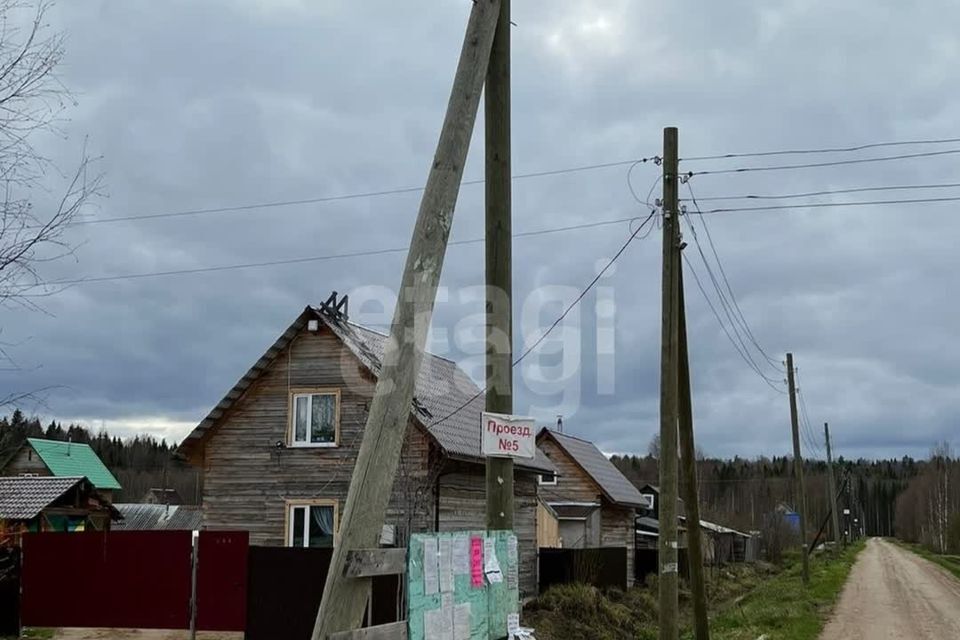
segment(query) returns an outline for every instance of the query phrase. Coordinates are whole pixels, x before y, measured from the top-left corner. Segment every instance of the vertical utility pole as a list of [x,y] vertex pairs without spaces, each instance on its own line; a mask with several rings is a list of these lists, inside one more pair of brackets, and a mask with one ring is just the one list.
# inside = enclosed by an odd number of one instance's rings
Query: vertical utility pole
[[[485,407],[488,412],[512,414],[512,220],[511,161],[510,0],[501,0],[499,18],[493,42],[485,87],[485,147],[486,221],[485,225],[486,331],[486,391]],[[486,525],[489,530],[512,530],[514,515],[514,464],[512,459],[491,457],[486,459]]]
[[678,640],[678,513],[678,421],[677,402],[678,390],[679,266],[679,214],[678,131],[675,127],[664,128],[663,173],[663,240],[661,368],[660,397],[660,439],[659,476],[660,490],[658,555],[659,559],[659,640]]
[[345,576],[347,556],[354,550],[376,548],[384,521],[410,415],[416,379],[421,363],[468,149],[476,118],[500,10],[500,0],[486,0],[473,4],[447,110],[421,202],[398,294],[398,300],[378,379],[348,493],[340,529],[340,542],[334,550],[311,640],[325,640],[333,633],[354,630],[360,627],[369,596],[370,580]]
[[693,423],[692,402],[688,347],[685,316],[685,303],[682,264],[678,258],[676,266],[679,283],[679,339],[678,352],[679,386],[678,391],[680,458],[682,464],[684,496],[688,537],[688,555],[694,616],[694,640],[709,640],[709,627],[705,589],[701,530],[700,525],[699,496],[696,463],[696,452]]
[[826,450],[828,470],[828,487],[830,503],[828,505],[831,510],[834,535],[835,550],[839,550],[841,534],[839,527],[839,520],[835,480],[835,475],[832,458],[831,444],[828,423],[824,423],[824,429],[826,445]]
[[807,538],[806,523],[806,505],[803,472],[803,461],[801,455],[798,417],[795,384],[795,379],[792,353],[787,353],[787,368],[794,457],[794,462],[796,482],[796,494],[799,501],[798,507],[800,526],[803,579],[804,584],[809,584],[809,560],[806,545]]

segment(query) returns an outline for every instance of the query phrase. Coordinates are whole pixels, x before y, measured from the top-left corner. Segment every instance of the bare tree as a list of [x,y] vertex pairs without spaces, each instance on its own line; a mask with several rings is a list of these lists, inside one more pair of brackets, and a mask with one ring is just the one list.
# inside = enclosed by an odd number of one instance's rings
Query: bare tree
[[[83,148],[78,167],[65,174],[35,147],[37,134],[64,135],[56,126],[64,110],[75,102],[55,72],[64,57],[64,34],[52,30],[46,19],[51,6],[49,0],[0,0],[0,304],[39,309],[35,299],[61,290],[57,283],[46,280],[41,273],[42,265],[70,256],[75,248],[64,234],[76,223],[85,205],[94,197],[100,195],[102,176],[91,172],[93,161]],[[36,390],[0,398],[0,406],[36,398]],[[9,353],[9,344],[0,343],[0,356],[13,368],[19,367]],[[64,183],[62,190],[51,186],[59,180]]]

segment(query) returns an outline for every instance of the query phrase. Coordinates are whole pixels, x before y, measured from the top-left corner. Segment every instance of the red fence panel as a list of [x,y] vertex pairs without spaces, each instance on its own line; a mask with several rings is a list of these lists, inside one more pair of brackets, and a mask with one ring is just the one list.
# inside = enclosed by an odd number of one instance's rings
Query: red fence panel
[[246,623],[247,564],[249,540],[249,532],[200,531],[198,543],[197,601],[197,629],[212,631],[244,631]]
[[154,629],[183,629],[189,627],[189,603],[191,592],[192,531],[132,531],[128,532],[86,532],[25,534],[23,540],[21,620],[24,626],[49,627],[100,627]]

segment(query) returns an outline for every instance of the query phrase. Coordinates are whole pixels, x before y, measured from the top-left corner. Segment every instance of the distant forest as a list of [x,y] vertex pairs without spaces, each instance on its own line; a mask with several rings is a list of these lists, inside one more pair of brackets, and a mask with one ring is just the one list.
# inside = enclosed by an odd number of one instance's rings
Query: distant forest
[[[697,463],[702,518],[740,530],[762,530],[770,515],[782,505],[794,510],[799,509],[799,501],[795,493],[793,458],[786,455],[749,460],[737,457],[729,461],[702,457]],[[897,530],[897,500],[927,463],[907,457],[897,460],[847,460],[841,456],[834,462],[842,527],[863,523],[867,535],[892,536]],[[808,517],[807,530],[813,536],[821,528],[829,514],[827,467],[825,460],[805,460],[804,473]],[[658,464],[655,450],[645,456],[628,455],[612,457],[612,461],[638,488],[648,483],[657,485]],[[844,523],[843,509],[850,509],[850,523]]]
[[184,504],[196,504],[199,500],[202,480],[199,471],[174,458],[172,454],[177,445],[146,435],[141,435],[125,439],[114,437],[103,431],[93,433],[85,427],[71,424],[66,427],[54,420],[44,426],[38,417],[26,417],[18,408],[11,415],[0,418],[0,464],[5,463],[8,457],[14,454],[28,437],[89,444],[121,484],[122,488],[114,502],[140,502],[151,488],[172,488],[178,492]]

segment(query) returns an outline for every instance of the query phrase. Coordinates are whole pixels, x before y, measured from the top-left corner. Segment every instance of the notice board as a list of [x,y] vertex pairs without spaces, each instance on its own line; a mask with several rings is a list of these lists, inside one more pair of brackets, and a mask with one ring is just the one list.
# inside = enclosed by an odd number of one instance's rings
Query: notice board
[[413,534],[408,549],[408,640],[500,640],[510,637],[510,632],[519,626],[519,570],[517,538],[511,531],[468,531],[444,533]]

